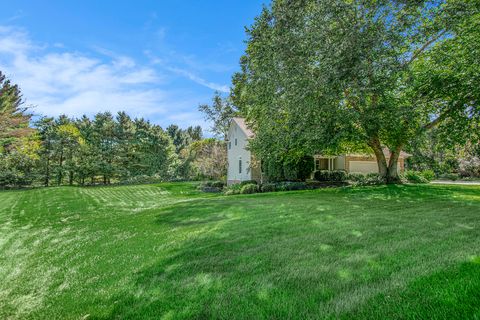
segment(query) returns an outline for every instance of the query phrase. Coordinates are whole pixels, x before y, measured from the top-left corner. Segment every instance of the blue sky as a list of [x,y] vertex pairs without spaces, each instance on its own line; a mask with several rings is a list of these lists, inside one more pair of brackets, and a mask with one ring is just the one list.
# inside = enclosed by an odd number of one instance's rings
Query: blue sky
[[199,124],[208,129],[196,107],[201,103],[208,103],[216,89],[227,93],[232,73],[238,70],[238,61],[244,49],[245,32],[243,27],[251,25],[255,16],[259,14],[263,3],[269,3],[261,0],[197,1],[152,0],[120,1],[29,1],[17,0],[2,6],[0,13],[0,70],[21,87],[28,106],[33,104],[35,113],[54,116],[64,113],[70,116],[91,115],[99,111],[126,111],[133,116],[143,116],[163,126],[176,123],[183,127]]

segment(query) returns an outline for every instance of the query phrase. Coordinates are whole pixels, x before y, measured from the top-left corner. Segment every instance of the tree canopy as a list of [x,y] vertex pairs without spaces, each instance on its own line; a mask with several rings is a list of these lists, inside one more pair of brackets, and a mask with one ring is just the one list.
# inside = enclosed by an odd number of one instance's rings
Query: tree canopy
[[[367,151],[375,153],[381,175],[388,181],[398,180],[397,160],[401,150],[418,135],[425,131],[441,125],[448,128],[450,136],[460,135],[478,124],[479,56],[478,27],[480,3],[472,1],[362,1],[340,0],[324,1],[304,0],[300,1],[276,0],[257,17],[254,24],[247,30],[248,37],[246,53],[241,60],[242,71],[233,77],[232,99],[257,134],[250,147],[262,158],[299,158],[306,154],[357,151]],[[383,147],[388,147],[389,155],[385,157]]]

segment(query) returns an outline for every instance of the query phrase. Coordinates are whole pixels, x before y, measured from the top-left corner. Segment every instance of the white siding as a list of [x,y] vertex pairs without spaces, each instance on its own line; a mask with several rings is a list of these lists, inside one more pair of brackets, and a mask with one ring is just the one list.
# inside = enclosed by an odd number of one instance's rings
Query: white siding
[[[233,120],[227,136],[228,141],[227,146],[228,164],[227,179],[229,183],[232,183],[240,181],[251,180],[251,169],[250,171],[251,153],[246,148],[248,145],[248,140],[246,135],[238,125]],[[242,162],[242,170],[240,174],[239,170],[239,160],[243,161]]]

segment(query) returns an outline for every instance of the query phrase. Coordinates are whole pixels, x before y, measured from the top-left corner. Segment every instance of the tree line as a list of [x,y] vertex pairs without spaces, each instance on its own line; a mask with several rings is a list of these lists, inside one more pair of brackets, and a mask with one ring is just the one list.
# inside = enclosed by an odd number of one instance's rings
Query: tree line
[[226,173],[226,149],[223,142],[216,139],[205,139],[200,126],[182,129],[175,125],[171,125],[165,129],[142,118],[132,119],[125,111],[114,115],[109,112],[101,112],[92,117],[70,118],[64,115],[57,117],[42,117],[32,122],[32,116],[24,105],[19,87],[13,84],[0,73],[0,187],[15,187],[31,185],[55,186],[64,185],[87,185],[168,180],[175,179],[221,179]]

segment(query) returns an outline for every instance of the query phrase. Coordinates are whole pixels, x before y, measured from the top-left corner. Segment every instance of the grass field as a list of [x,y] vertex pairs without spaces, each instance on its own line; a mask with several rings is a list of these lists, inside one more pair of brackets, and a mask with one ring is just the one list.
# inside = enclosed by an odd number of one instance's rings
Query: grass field
[[199,194],[191,182],[159,185],[86,188],[56,188],[0,192],[0,319],[144,319],[216,318],[233,319],[280,318],[409,319],[480,319],[480,186],[398,186],[336,189],[236,196]]

